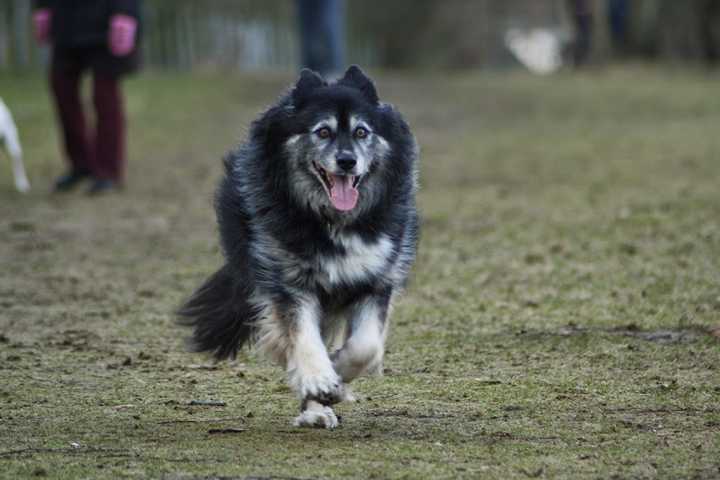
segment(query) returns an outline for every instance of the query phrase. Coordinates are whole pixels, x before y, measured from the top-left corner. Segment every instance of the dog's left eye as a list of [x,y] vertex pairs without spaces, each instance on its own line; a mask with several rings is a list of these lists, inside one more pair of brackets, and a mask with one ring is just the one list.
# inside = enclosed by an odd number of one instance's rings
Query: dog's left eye
[[354,134],[356,138],[362,139],[367,137],[369,132],[368,131],[368,130],[363,127],[358,127],[357,129],[356,127]]

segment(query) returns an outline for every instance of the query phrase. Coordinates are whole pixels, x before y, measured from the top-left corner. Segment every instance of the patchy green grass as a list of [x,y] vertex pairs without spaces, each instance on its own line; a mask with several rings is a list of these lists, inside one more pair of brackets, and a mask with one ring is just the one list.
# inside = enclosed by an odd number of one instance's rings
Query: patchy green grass
[[[628,68],[546,78],[493,74],[443,76],[385,75],[378,78],[381,95],[404,110],[422,146],[423,240],[411,287],[395,311],[384,376],[358,381],[363,401],[338,407],[344,423],[337,431],[298,430],[289,425],[297,407],[278,369],[248,353],[232,364],[214,364],[183,351],[181,331],[173,325],[172,310],[220,261],[211,202],[223,152],[242,138],[249,122],[291,79],[285,76],[145,75],[126,84],[131,128],[129,178],[126,193],[91,200],[80,194],[49,196],[50,182],[62,169],[48,96],[42,77],[0,77],[0,93],[13,110],[22,133],[33,191],[22,197],[13,192],[8,161],[0,169],[0,477],[103,478],[289,477],[299,478],[720,478],[720,341],[710,333],[720,325],[720,99],[717,75]],[[220,400],[225,406],[190,405],[191,400]],[[216,429],[241,429],[235,432],[208,433]]]

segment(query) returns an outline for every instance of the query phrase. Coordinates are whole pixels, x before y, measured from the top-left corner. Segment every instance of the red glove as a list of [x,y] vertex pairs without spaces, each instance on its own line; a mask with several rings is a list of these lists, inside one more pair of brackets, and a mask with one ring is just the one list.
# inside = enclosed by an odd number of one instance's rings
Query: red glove
[[134,50],[137,27],[137,20],[130,16],[122,14],[117,14],[112,16],[110,20],[109,47],[112,54],[116,56],[125,56],[129,54]]
[[51,10],[48,8],[43,8],[35,11],[32,16],[32,20],[34,28],[34,34],[36,41],[40,44],[44,44],[49,42],[51,24],[52,14]]

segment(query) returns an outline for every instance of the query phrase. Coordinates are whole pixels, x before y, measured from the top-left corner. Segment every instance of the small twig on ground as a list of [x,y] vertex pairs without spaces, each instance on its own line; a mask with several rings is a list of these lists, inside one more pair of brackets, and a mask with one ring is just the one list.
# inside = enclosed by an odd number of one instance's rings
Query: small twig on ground
[[212,429],[208,430],[208,434],[228,434],[241,433],[246,431],[245,429],[237,428],[221,428],[219,429]]
[[193,406],[219,406],[223,407],[227,404],[223,401],[213,400],[191,400],[188,404],[188,405]]
[[227,418],[199,419],[187,420],[166,420],[157,422],[157,424],[162,425],[181,423],[218,423],[230,421],[235,421],[239,420],[241,421],[245,421],[245,417],[229,417]]

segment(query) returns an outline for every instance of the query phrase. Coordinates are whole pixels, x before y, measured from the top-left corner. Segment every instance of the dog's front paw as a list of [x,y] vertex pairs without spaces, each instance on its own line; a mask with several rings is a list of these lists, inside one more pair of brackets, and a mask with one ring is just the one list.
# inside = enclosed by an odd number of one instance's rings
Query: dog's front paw
[[301,399],[313,400],[323,405],[329,405],[340,402],[343,398],[343,386],[340,377],[333,371],[321,374],[299,374],[291,376],[290,383]]
[[315,401],[309,400],[300,415],[295,418],[293,425],[297,427],[306,427],[332,429],[336,428],[339,424],[338,419],[331,407],[323,405]]

